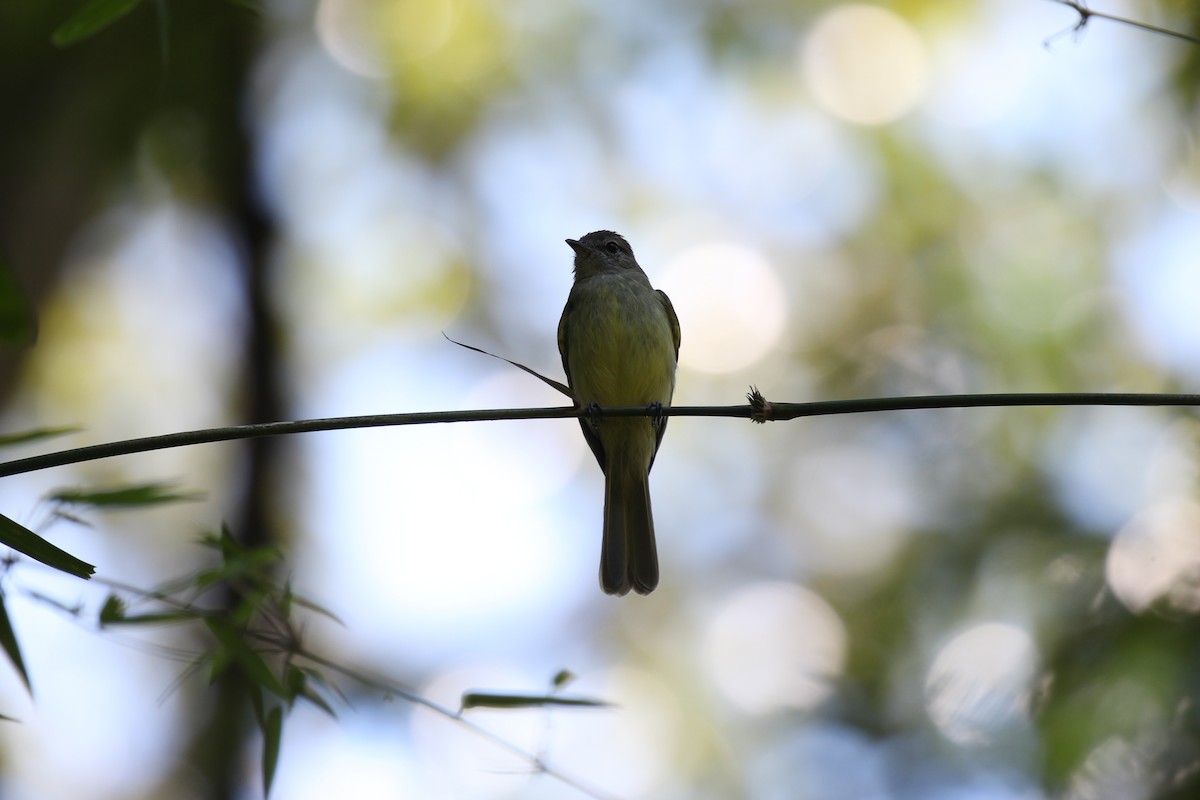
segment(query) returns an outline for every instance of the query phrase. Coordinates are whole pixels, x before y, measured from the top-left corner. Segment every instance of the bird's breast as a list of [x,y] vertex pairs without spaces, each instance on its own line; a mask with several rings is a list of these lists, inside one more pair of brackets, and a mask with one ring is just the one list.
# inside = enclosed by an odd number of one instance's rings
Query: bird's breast
[[574,288],[578,295],[569,323],[570,381],[577,398],[583,404],[595,403],[603,406],[634,406],[655,403],[669,404],[674,389],[676,361],[673,336],[669,320],[656,293],[648,284],[615,276],[595,276]]

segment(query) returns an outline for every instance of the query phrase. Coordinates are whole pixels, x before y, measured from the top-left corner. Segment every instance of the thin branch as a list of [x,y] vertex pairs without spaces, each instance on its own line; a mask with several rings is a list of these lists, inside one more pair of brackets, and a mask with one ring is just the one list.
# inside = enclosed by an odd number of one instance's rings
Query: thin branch
[[443,332],[442,336],[452,343],[469,350],[501,360],[531,375],[573,400],[574,396],[570,389],[567,385],[543,375],[530,367],[502,356],[497,355],[478,347],[454,340]]
[[1077,32],[1082,31],[1093,17],[1107,20],[1161,35],[1200,45],[1200,39],[1183,33],[1122,17],[1089,9],[1082,0],[1050,0],[1056,3],[1070,8],[1079,14],[1079,22],[1070,30]]
[[0,477],[100,459],[170,448],[270,436],[334,430],[436,423],[570,417],[580,413],[576,408],[564,408],[431,412],[356,416],[242,425],[189,431],[113,442],[62,451],[0,463]]
[[1200,406],[1200,394],[1078,393],[1014,393],[895,397],[800,403],[773,403],[766,400],[755,388],[747,397],[756,411],[750,418],[757,422],[793,420],[802,417],[904,410],[991,407],[1128,406]]
[[790,403],[755,402],[749,405],[729,406],[626,407],[583,409],[571,407],[469,410],[354,416],[234,426],[191,431],[112,442],[4,462],[0,462],[0,478],[77,463],[168,448],[260,437],[336,430],[421,424],[534,419],[576,418],[584,416],[617,417],[657,416],[742,418],[758,422],[790,420],[803,417],[902,410],[1021,406],[1200,406],[1200,394],[1078,393],[1004,393],[996,394],[915,396]]
[[484,727],[468,719],[460,712],[439,704],[396,684],[372,677],[302,648],[294,654],[362,685],[389,695],[397,696],[415,705],[421,706],[462,726],[473,733],[518,757],[539,772],[551,777],[591,797],[602,799],[608,796],[547,765],[542,758],[523,749]]

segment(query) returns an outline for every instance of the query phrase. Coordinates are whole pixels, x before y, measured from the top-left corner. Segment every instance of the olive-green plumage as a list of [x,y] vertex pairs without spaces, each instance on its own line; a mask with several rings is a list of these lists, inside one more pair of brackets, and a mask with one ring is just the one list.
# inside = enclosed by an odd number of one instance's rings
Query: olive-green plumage
[[[624,237],[609,231],[595,231],[577,240],[566,240],[575,252],[575,280],[558,327],[558,344],[567,378],[578,405],[603,407],[669,405],[673,394],[680,337],[679,321],[665,293],[654,290]],[[609,594],[624,595],[631,589],[645,595],[657,587],[659,574],[647,476],[666,428],[666,418],[635,417],[621,418],[581,418],[582,431],[606,477],[603,538],[600,571],[601,588]]]

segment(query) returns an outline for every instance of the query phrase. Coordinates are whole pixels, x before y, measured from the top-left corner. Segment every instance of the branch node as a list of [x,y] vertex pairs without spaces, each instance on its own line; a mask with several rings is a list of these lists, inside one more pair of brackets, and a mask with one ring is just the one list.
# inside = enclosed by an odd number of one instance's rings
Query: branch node
[[751,391],[746,396],[752,409],[751,421],[755,423],[762,424],[774,418],[774,411],[772,405],[755,386],[751,385]]

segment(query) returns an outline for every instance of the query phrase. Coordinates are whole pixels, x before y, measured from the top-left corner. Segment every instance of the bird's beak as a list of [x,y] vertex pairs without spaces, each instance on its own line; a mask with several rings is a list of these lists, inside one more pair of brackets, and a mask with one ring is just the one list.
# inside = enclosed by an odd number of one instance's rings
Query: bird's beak
[[588,246],[584,245],[580,241],[572,239],[565,239],[566,243],[571,247],[576,254],[583,254],[589,250]]

